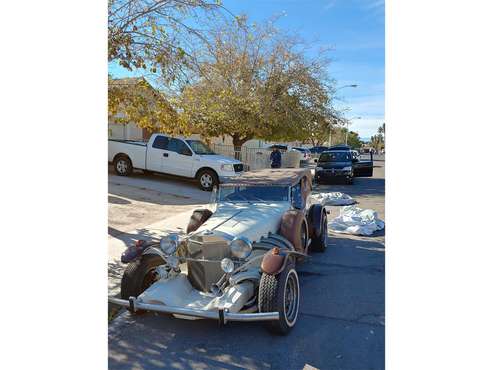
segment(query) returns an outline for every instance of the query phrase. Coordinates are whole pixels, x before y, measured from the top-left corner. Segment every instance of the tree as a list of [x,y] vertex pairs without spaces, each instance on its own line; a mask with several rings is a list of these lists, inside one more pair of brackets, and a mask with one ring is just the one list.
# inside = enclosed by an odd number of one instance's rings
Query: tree
[[193,82],[184,88],[179,100],[179,104],[182,120],[191,124],[196,132],[206,136],[231,135],[234,146],[238,147],[248,140],[255,137],[270,140],[309,139],[310,130],[306,128],[308,122],[314,122],[320,125],[326,124],[330,103],[329,89],[324,74],[324,62],[321,58],[317,59],[307,60],[299,49],[300,41],[280,33],[274,26],[273,22],[268,22],[262,25],[248,24],[245,16],[235,20],[222,22],[211,34],[211,38],[197,52],[201,59],[199,71]]
[[377,130],[377,134],[371,137],[371,143],[372,147],[379,151],[385,146],[385,123],[383,123]]
[[[165,85],[178,85],[178,81],[186,81],[190,69],[194,69],[195,63],[193,56],[193,38],[203,38],[202,34],[204,30],[190,24],[209,16],[217,16],[224,9],[219,0],[108,0],[108,62],[117,63],[130,71],[139,71],[141,75],[150,74],[156,77]],[[167,98],[160,92],[155,91],[146,81],[138,84],[121,83],[117,84],[109,75],[108,82],[108,107],[109,119],[116,123],[134,122],[138,126],[155,130],[173,132],[187,130],[180,126],[175,113],[171,108]]]
[[191,42],[190,37],[203,38],[203,31],[191,24],[204,17],[215,14],[223,8],[220,1],[215,0],[108,0],[108,62],[115,61],[129,70],[140,69],[147,70],[153,73],[159,72],[168,81],[173,81],[181,75],[186,75],[186,69],[192,66],[194,62],[191,53]]
[[384,146],[384,138],[382,134],[376,134],[378,135],[371,136],[371,138],[370,143],[373,148],[378,151],[382,151],[381,150]]
[[127,123],[132,122],[143,128],[146,128],[152,131],[172,132],[178,130],[177,126],[173,123],[177,122],[177,116],[176,112],[163,94],[157,91],[143,78],[131,78],[115,80],[110,78],[108,86],[108,97],[109,101],[108,108],[108,120],[114,123]]

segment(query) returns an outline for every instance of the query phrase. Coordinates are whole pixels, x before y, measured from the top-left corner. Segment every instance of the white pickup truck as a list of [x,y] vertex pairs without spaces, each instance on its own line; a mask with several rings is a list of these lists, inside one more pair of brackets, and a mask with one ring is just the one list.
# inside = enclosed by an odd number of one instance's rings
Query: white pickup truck
[[108,149],[108,161],[113,163],[116,173],[122,176],[128,176],[132,174],[133,169],[140,169],[150,173],[156,172],[197,179],[202,190],[209,191],[223,179],[240,175],[244,171],[244,166],[240,161],[214,153],[208,146],[199,140],[176,138],[161,134],[153,134],[148,142],[117,140],[109,140]]

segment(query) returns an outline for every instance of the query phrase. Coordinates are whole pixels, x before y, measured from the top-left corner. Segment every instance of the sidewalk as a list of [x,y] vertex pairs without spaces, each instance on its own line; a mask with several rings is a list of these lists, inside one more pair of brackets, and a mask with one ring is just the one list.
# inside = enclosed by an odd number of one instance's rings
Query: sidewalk
[[197,205],[191,205],[189,210],[184,212],[179,213],[173,216],[132,231],[119,234],[115,237],[111,236],[108,237],[108,296],[116,296],[120,294],[120,279],[126,266],[120,262],[120,256],[127,246],[134,244],[138,239],[147,240],[159,240],[164,233],[173,231],[174,232],[185,231],[191,216]]

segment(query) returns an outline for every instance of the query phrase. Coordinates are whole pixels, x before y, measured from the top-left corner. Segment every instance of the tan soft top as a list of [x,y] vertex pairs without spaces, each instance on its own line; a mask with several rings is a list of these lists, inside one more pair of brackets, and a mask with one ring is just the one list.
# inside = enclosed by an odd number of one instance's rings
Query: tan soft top
[[227,185],[287,185],[291,186],[297,183],[304,177],[306,177],[310,184],[312,175],[310,169],[306,168],[281,168],[279,169],[264,169],[245,172],[245,173],[239,176],[225,179],[223,183]]

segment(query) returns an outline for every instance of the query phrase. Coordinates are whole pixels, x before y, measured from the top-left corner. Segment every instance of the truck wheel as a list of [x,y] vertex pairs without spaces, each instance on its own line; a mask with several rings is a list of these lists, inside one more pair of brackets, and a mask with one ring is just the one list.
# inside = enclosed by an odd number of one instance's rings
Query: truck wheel
[[269,330],[277,334],[286,335],[296,323],[299,309],[300,289],[298,276],[293,263],[288,263],[283,271],[276,275],[270,275],[263,273],[260,281],[258,301],[260,312],[279,312],[279,320],[268,322],[267,327]]
[[[156,271],[156,267],[163,264],[165,262],[159,256],[150,254],[148,255],[144,255],[140,258],[128,264],[124,272],[121,282],[121,298],[127,300],[131,297],[137,297],[155,282],[157,281],[158,277]],[[142,311],[138,311],[137,313],[142,313]]]
[[117,175],[124,176],[129,176],[131,175],[133,171],[133,167],[131,162],[129,158],[125,156],[118,156],[114,161],[114,168]]
[[327,232],[327,217],[325,212],[322,212],[321,222],[320,227],[320,233],[314,233],[310,246],[310,250],[312,251],[319,252],[323,252],[326,250]]
[[205,191],[212,191],[213,187],[218,185],[219,182],[217,174],[214,171],[207,169],[200,171],[197,176],[199,183],[200,188]]

